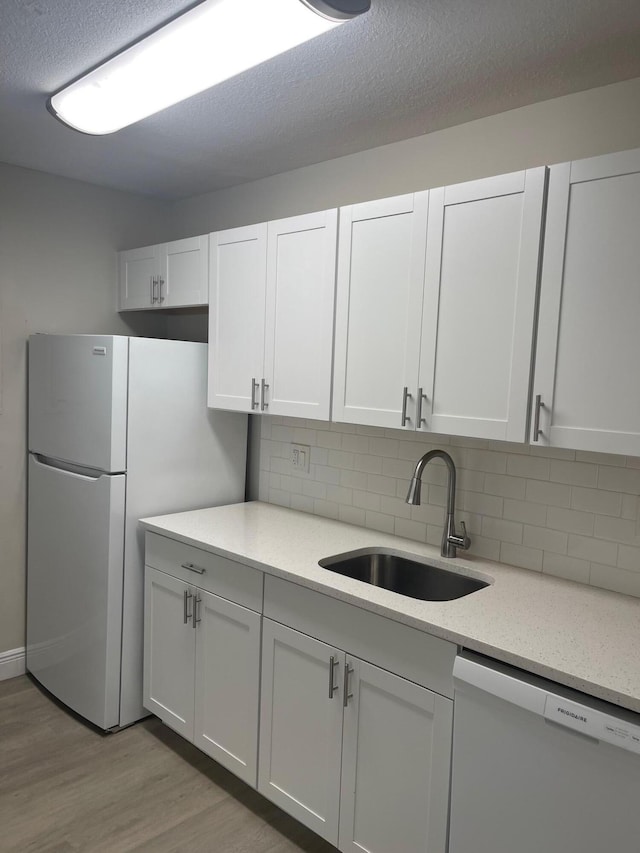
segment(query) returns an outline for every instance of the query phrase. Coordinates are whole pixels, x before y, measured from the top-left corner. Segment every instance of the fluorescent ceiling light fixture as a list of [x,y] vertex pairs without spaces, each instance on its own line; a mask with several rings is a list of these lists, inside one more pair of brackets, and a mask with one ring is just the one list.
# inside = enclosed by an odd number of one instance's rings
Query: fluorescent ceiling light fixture
[[48,103],[49,110],[64,123],[83,133],[98,135],[111,133],[186,99],[321,34],[367,11],[371,0],[206,0],[51,96]]

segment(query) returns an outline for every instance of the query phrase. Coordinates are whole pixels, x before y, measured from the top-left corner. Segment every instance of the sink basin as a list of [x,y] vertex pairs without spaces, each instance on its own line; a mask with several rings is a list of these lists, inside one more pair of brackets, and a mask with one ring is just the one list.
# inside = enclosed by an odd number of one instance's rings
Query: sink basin
[[378,551],[370,553],[358,551],[329,557],[319,560],[320,566],[336,573],[416,599],[432,601],[448,601],[460,598],[490,585],[487,581],[414,560],[394,553]]

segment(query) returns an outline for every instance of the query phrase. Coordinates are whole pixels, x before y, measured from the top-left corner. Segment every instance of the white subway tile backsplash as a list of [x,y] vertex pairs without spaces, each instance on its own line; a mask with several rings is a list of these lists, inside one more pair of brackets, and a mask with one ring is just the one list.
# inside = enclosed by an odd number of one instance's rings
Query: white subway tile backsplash
[[549,479],[554,482],[563,483],[577,486],[594,487],[597,485],[598,473],[598,466],[593,464],[582,463],[574,461],[570,462],[558,460],[550,460],[550,474]]
[[391,516],[372,511],[367,511],[365,515],[365,526],[372,529],[385,533],[394,534],[394,529],[395,519]]
[[548,482],[540,480],[527,480],[525,495],[526,500],[530,502],[545,504],[550,506],[569,507],[571,498],[571,487],[567,485]]
[[598,478],[598,487],[602,489],[636,495],[640,494],[640,469],[630,468],[623,469],[614,467],[600,466]]
[[339,508],[339,514],[338,516],[339,520],[343,522],[360,526],[364,526],[365,522],[365,510],[357,507],[341,505]]
[[369,450],[369,437],[357,434],[346,434],[342,436],[342,449],[346,451],[351,451],[356,453],[367,454]]
[[510,520],[517,521],[538,526],[545,526],[547,514],[547,505],[535,503],[525,501],[505,499],[503,506],[503,517]]
[[524,525],[522,544],[534,548],[541,549],[544,551],[559,554],[567,554],[568,535],[566,533],[546,528]]
[[355,490],[354,488],[352,495],[353,505],[365,510],[380,511],[382,496],[373,492]]
[[568,544],[568,554],[574,557],[590,561],[613,566],[617,565],[618,552],[618,548],[617,544],[594,538],[570,534]]
[[543,572],[549,574],[569,580],[585,583],[589,583],[590,569],[590,565],[589,561],[575,558],[570,556],[547,553],[545,552],[543,559]]
[[501,519],[484,516],[482,520],[482,535],[486,538],[495,539],[506,542],[521,544],[523,540],[523,529],[522,524]]
[[640,536],[638,533],[636,521],[618,518],[614,518],[603,516],[595,516],[595,528],[594,533],[595,537],[609,540],[624,544],[640,545]]
[[623,496],[618,493],[608,491],[604,491],[593,488],[577,488],[572,488],[571,503],[572,508],[589,512],[605,515],[620,516],[623,502]]
[[500,496],[513,499],[523,500],[525,496],[526,480],[520,477],[508,476],[493,474],[486,474],[484,480],[484,491],[489,494]]
[[585,512],[555,507],[549,507],[547,511],[547,527],[557,530],[589,536],[593,535],[594,529],[595,518],[594,514]]
[[371,437],[369,440],[369,452],[374,455],[384,457],[398,457],[399,453],[399,441],[396,439]]
[[362,471],[367,473],[380,474],[382,473],[383,463],[382,457],[369,454],[355,454],[353,458],[353,464],[351,467],[358,471]]
[[[405,497],[416,462],[427,451],[441,447],[453,455],[458,475],[456,522],[464,520],[472,540],[471,554],[640,597],[640,459],[577,451],[417,433],[407,431],[276,417],[261,417],[259,455],[256,461],[259,499],[440,546],[445,518],[447,471],[441,460],[435,460],[423,471],[422,506],[407,506]],[[291,468],[291,442],[310,446],[311,464],[309,473]]]
[[640,548],[626,545],[618,545],[618,567],[629,571],[640,572]]
[[500,546],[500,561],[508,564],[527,569],[538,571],[542,571],[543,557],[543,550],[526,546],[503,542]]
[[532,456],[524,456],[513,454],[506,458],[507,466],[507,473],[511,476],[521,477],[534,480],[548,480],[550,472],[550,460],[546,458],[540,458]]
[[640,573],[627,571],[622,569],[591,563],[590,583],[595,586],[625,594],[640,597]]
[[421,542],[426,542],[426,537],[427,525],[410,519],[396,517],[394,531],[396,535]]

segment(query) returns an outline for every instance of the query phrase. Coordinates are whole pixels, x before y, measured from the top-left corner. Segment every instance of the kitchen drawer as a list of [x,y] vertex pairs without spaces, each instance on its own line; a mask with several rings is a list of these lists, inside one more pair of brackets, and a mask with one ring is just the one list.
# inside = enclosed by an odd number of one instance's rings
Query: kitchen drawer
[[453,698],[452,672],[457,650],[457,645],[433,636],[411,627],[285,580],[269,575],[265,577],[264,604],[264,616],[309,635],[449,698]]
[[220,596],[259,613],[262,611],[263,591],[263,573],[246,565],[155,533],[147,532],[145,539],[145,564],[202,589]]

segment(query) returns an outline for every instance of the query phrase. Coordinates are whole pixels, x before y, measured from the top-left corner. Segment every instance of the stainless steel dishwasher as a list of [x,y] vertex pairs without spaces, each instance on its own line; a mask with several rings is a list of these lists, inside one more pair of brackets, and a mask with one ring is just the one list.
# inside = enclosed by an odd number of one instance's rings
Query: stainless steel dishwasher
[[640,850],[640,716],[479,656],[464,653],[456,659],[454,670],[455,698],[449,853],[615,853]]

